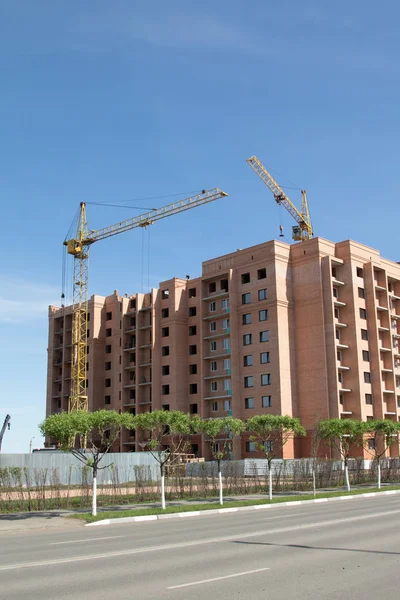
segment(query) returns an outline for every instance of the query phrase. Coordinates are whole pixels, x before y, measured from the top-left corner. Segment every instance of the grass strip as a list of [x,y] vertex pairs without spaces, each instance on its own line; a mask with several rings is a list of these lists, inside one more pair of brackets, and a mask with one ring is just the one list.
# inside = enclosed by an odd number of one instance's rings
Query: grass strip
[[[187,505],[169,506],[164,510],[160,508],[134,509],[123,509],[116,511],[103,511],[94,517],[89,513],[80,513],[69,515],[70,518],[81,519],[88,523],[107,519],[166,514],[185,512],[210,510],[251,506],[257,505],[274,504],[303,501],[314,500],[313,494],[302,494],[304,495],[276,497],[271,500],[246,500],[228,501],[221,507],[217,501],[206,503]],[[350,496],[368,493],[375,493],[393,490],[399,490],[400,486],[388,486],[380,489],[374,488],[360,489],[348,492],[340,491],[317,494],[316,499],[344,496]]]

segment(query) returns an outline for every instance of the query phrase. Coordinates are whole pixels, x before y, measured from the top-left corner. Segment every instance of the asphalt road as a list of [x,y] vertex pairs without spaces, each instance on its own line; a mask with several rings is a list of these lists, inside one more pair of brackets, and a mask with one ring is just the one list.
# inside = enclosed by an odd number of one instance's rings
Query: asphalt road
[[396,495],[342,500],[327,503],[279,507],[257,511],[95,527],[62,528],[2,534],[0,552],[0,598],[5,600],[24,599],[36,600],[93,599],[133,600],[206,599],[220,600],[241,598],[281,600],[285,599],[320,600],[336,599],[367,600],[387,596],[399,598],[400,580],[400,497]]

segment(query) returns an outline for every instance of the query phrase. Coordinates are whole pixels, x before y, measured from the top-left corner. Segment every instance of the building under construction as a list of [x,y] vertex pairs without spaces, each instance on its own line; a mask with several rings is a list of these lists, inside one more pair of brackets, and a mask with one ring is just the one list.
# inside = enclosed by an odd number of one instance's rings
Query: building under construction
[[[117,291],[107,297],[93,295],[88,302],[85,349],[85,395],[89,411],[105,408],[136,413],[159,409],[177,409],[208,418],[230,414],[244,420],[256,414],[286,414],[298,417],[309,433],[320,419],[333,417],[362,419],[383,418],[398,420],[400,415],[400,264],[381,258],[379,251],[352,241],[336,243],[317,237],[291,245],[280,241],[271,241],[203,262],[201,277],[194,279],[176,278],[163,282],[149,293],[120,296]],[[72,336],[72,307],[58,308],[51,305],[49,312],[47,415],[68,409],[71,394]],[[310,435],[283,447],[283,458],[308,456]],[[120,451],[141,451],[134,432],[126,431],[120,442]],[[236,458],[256,456],[253,443],[245,437],[235,450]],[[207,447],[199,437],[192,439],[192,453],[207,457]],[[393,443],[392,452],[398,456],[399,446]]]

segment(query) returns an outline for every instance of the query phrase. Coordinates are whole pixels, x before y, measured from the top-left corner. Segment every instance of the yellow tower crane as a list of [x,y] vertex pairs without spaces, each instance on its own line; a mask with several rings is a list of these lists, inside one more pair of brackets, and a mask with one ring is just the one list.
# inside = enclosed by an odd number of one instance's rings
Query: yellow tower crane
[[251,156],[246,161],[263,181],[272,192],[277,203],[284,206],[298,224],[292,227],[292,238],[296,241],[305,241],[313,237],[313,232],[306,193],[305,189],[301,191],[302,197],[302,203],[301,212],[297,209],[256,156]]
[[79,409],[88,411],[88,398],[86,392],[86,358],[88,311],[88,267],[89,251],[92,244],[96,242],[138,227],[145,228],[159,220],[214,201],[228,195],[217,188],[208,191],[204,190],[199,194],[177,202],[98,230],[88,230],[85,203],[80,203],[80,211],[75,238],[63,241],[68,253],[74,257],[73,282],[72,337],[71,388],[69,399],[69,411]]

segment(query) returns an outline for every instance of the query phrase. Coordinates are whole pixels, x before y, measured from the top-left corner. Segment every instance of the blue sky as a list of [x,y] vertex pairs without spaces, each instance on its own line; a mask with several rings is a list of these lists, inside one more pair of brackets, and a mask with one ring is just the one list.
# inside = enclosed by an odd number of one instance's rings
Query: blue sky
[[[150,286],[171,276],[200,275],[202,260],[277,237],[280,221],[290,238],[291,216],[280,213],[270,194],[244,160],[255,153],[283,185],[307,189],[316,234],[335,241],[351,238],[377,248],[389,259],[400,260],[398,237],[398,148],[400,75],[399,4],[393,0],[361,0],[329,2],[325,0],[255,0],[249,4],[238,0],[105,1],[71,3],[64,0],[0,0],[0,181],[2,212],[0,290],[1,424],[8,411],[12,417],[12,428],[4,437],[3,452],[26,452],[34,435],[34,446],[41,444],[37,426],[44,416],[45,404],[47,329],[47,305],[60,302],[62,242],[80,202],[126,202],[145,207],[160,206],[204,188],[219,187],[229,193],[228,198],[155,224],[150,233],[134,231],[94,245],[91,256],[90,291],[103,294],[141,291],[148,281],[147,261],[150,256]],[[96,229],[142,211],[88,205],[89,227]],[[295,204],[301,204],[300,191],[287,190]],[[142,271],[142,244],[146,267]]]

